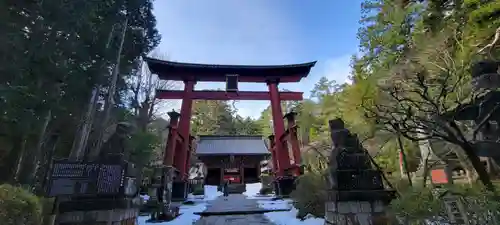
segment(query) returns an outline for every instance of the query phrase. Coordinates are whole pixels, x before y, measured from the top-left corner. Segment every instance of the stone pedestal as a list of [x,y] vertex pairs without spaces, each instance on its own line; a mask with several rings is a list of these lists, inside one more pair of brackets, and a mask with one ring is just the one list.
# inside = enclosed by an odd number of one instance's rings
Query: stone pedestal
[[172,184],[171,200],[174,201],[185,201],[187,197],[188,191],[188,182],[186,181],[173,181]]
[[292,176],[288,176],[286,177],[282,177],[276,180],[275,183],[275,194],[278,196],[286,198],[289,197],[292,191],[295,190],[295,182],[296,178]]
[[390,224],[386,216],[385,211],[385,205],[383,202],[379,201],[370,202],[366,201],[355,201],[335,202],[331,201],[326,203],[325,221],[325,225],[381,225],[385,225]]
[[138,217],[138,209],[126,209],[106,210],[84,211],[77,211],[64,213],[60,214],[57,218],[57,224],[62,225],[76,225],[80,224],[97,225],[134,225],[137,217]]
[[177,171],[174,167],[168,166],[167,166],[163,168],[163,179],[162,183],[163,195],[162,199],[164,203],[170,204],[172,200],[173,195],[172,194],[173,184],[174,180],[177,175]]
[[272,188],[276,196],[280,195],[279,194],[279,188],[277,180],[273,180],[271,183]]

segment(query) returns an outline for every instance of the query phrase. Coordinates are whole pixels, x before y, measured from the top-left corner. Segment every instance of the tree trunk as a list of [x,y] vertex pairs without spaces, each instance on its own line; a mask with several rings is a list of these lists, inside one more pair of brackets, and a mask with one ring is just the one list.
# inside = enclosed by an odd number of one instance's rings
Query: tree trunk
[[462,152],[456,152],[456,155],[459,161],[466,173],[466,177],[468,181],[469,184],[473,184],[476,179],[477,175],[473,166],[467,156]]
[[15,178],[17,166],[19,162],[20,156],[21,158],[21,153],[19,150],[24,139],[24,136],[20,135],[14,135],[12,139],[13,141],[13,145],[12,147],[3,161],[5,161],[1,164],[3,165],[4,173],[2,173],[2,177],[1,181],[4,182],[11,182],[11,183],[15,182]]
[[16,166],[14,178],[14,180],[16,183],[20,181],[22,176],[21,171],[25,160],[26,154],[27,135],[23,134],[21,139],[12,150],[14,151],[18,151],[18,157],[17,157],[15,166]]
[[489,191],[495,192],[495,188],[491,180],[489,175],[480,159],[475,153],[474,148],[470,145],[471,144],[466,142],[461,145],[465,153],[469,159],[473,167],[476,171],[478,175],[479,179],[485,186]]
[[403,145],[400,134],[399,133],[397,139],[400,150],[400,168],[402,177],[406,176],[409,184],[409,186],[413,186],[407,163]]
[[38,166],[36,171],[35,172],[34,193],[41,195],[45,189],[47,178],[48,173],[51,166],[52,160],[57,144],[59,140],[59,134],[52,134],[46,143],[44,144],[43,149],[43,153],[42,157],[39,161],[39,166]]
[[425,188],[427,184],[428,175],[429,171],[429,162],[428,164],[429,159],[429,155],[427,155],[427,156],[423,161],[423,168],[422,175],[423,173],[422,187],[424,187]]
[[463,150],[463,151],[469,160],[472,166],[475,170],[479,176],[479,180],[484,184],[487,189],[492,192],[495,192],[495,188],[491,180],[489,175],[479,157],[478,157],[474,148],[468,140],[466,139],[458,125],[454,122],[450,122],[449,124],[452,129],[452,133],[457,134],[456,138],[459,143],[457,143]]
[[80,124],[76,134],[73,143],[69,159],[79,160],[83,159],[86,151],[87,145],[88,140],[92,126],[96,109],[96,107],[99,95],[100,86],[96,86],[92,91],[89,103],[87,106],[87,112],[83,115],[83,119]]
[[29,161],[26,162],[28,166],[26,167],[25,165],[25,172],[26,176],[25,181],[26,184],[33,185],[33,180],[34,176],[40,165],[42,158],[44,154],[43,150],[43,146],[46,138],[46,134],[47,128],[52,118],[52,111],[48,110],[44,119],[44,122],[42,126],[38,135],[38,140],[35,151],[32,155],[33,156],[29,157]]

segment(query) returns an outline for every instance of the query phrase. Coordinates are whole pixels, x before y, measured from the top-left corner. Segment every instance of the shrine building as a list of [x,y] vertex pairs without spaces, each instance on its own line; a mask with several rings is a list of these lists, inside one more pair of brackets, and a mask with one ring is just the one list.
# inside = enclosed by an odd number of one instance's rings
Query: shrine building
[[261,161],[265,160],[270,157],[270,153],[262,136],[248,136],[238,135],[234,136],[216,135],[203,135],[199,137],[196,153],[197,158],[204,164],[207,169],[207,175],[205,179],[205,184],[210,185],[219,185],[226,181],[232,184],[238,184],[255,183],[259,182],[261,168]]

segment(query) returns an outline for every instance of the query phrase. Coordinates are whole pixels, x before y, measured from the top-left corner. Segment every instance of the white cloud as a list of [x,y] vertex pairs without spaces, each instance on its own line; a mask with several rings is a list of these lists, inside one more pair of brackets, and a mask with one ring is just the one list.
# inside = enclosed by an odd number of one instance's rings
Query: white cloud
[[351,67],[350,65],[351,55],[347,55],[341,57],[328,60],[324,63],[323,70],[322,72],[324,76],[330,80],[334,80],[339,84],[347,83],[351,83],[351,80],[349,78],[351,74]]

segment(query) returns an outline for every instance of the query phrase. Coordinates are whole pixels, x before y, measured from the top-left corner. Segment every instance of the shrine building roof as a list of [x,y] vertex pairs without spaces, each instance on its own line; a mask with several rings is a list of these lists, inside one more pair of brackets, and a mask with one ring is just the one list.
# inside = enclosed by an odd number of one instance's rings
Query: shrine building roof
[[206,64],[185,63],[177,62],[167,61],[146,57],[145,60],[151,72],[158,75],[160,79],[169,80],[177,80],[179,81],[188,80],[220,82],[226,82],[226,75],[236,74],[240,77],[237,79],[241,82],[266,82],[273,79],[278,79],[280,83],[287,82],[299,82],[302,78],[307,77],[311,69],[316,63],[316,61],[299,64],[277,65],[228,65]]
[[198,137],[198,142],[196,150],[196,155],[260,155],[266,155],[270,154],[264,140],[262,136],[242,136],[210,135],[202,135]]

